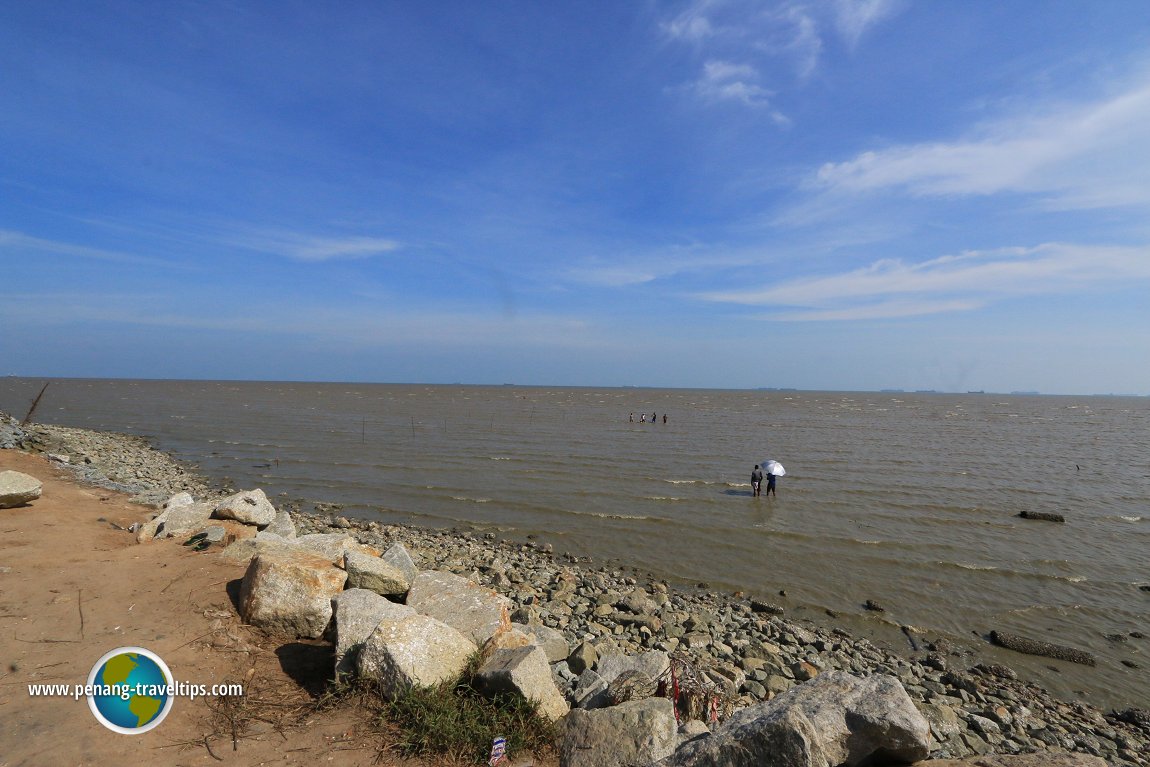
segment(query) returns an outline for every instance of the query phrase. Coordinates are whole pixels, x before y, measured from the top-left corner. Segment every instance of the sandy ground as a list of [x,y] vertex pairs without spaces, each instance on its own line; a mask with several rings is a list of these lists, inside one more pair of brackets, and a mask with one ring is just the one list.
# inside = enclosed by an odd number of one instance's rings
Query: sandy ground
[[[196,553],[171,540],[137,546],[131,533],[116,528],[149,518],[149,510],[116,493],[74,483],[64,470],[36,456],[0,450],[0,470],[12,469],[35,476],[45,484],[42,497],[28,506],[0,510],[0,766],[141,764],[176,765],[326,765],[409,764],[380,751],[382,739],[353,704],[314,710],[332,661],[330,647],[320,643],[272,641],[238,620],[233,600],[244,568],[208,552]],[[228,682],[245,683],[246,695],[223,706],[216,700],[178,698],[166,719],[152,731],[134,736],[111,732],[96,720],[84,699],[29,696],[29,683],[84,684],[94,664],[110,649],[140,645],[163,658],[177,681],[208,686]]]

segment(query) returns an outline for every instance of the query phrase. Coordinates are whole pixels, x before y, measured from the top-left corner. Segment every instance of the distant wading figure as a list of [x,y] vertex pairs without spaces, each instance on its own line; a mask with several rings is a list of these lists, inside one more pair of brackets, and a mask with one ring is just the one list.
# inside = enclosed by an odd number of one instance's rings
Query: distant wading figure
[[776,475],[772,473],[768,473],[767,478],[767,486],[766,491],[767,495],[773,495],[777,498],[776,485]]
[[759,465],[755,464],[751,478],[751,483],[753,491],[753,496],[758,497],[761,492],[761,485],[763,477],[763,473]]

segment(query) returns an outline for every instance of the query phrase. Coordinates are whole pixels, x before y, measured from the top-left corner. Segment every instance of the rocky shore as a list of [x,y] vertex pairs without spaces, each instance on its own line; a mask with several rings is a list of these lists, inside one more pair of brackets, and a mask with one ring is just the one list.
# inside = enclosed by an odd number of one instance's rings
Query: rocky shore
[[[328,513],[293,512],[291,521],[299,535],[344,532],[366,547],[384,551],[400,543],[422,571],[455,573],[492,589],[509,600],[513,622],[545,627],[561,637],[566,652],[550,654],[552,679],[568,702],[577,705],[590,694],[584,672],[601,656],[617,654],[633,656],[656,650],[678,660],[721,694],[722,716],[756,705],[809,680],[841,670],[863,678],[882,674],[897,679],[930,727],[932,760],[995,754],[1047,754],[1069,752],[1100,757],[1116,767],[1150,766],[1150,713],[1140,708],[1107,713],[1085,704],[1058,700],[1042,689],[1022,681],[1008,667],[970,664],[968,657],[939,638],[909,636],[918,650],[901,656],[844,632],[789,619],[778,606],[741,596],[680,589],[633,572],[595,565],[541,543],[509,541],[459,530],[433,530],[341,517],[336,509]],[[156,504],[183,491],[199,500],[223,498],[231,489],[217,488],[136,437],[51,426],[21,426],[0,414],[0,446],[48,454],[69,467],[84,481],[133,494],[141,503]]]

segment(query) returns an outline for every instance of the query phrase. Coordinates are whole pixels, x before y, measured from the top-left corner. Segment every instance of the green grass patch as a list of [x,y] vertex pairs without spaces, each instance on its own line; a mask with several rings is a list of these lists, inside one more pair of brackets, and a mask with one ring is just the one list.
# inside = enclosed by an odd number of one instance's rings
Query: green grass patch
[[517,695],[505,694],[487,697],[471,686],[472,674],[468,672],[457,682],[414,688],[394,701],[384,701],[382,716],[398,729],[397,747],[404,756],[442,756],[469,763],[486,764],[493,739],[499,736],[506,737],[508,754],[530,752],[537,755],[554,750],[557,734],[554,724],[538,712],[538,705]]

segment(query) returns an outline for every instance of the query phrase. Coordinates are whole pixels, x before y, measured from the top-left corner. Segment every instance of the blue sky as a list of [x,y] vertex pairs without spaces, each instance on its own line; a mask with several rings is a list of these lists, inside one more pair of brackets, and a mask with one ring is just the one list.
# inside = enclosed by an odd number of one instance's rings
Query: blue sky
[[1001,2],[861,0],[537,3],[59,2],[0,1],[0,269],[0,374],[38,375],[843,389],[1036,390],[1054,393],[1150,393],[1150,8],[1145,2]]

